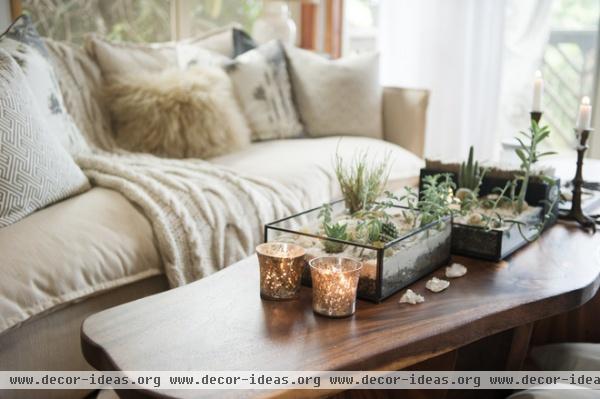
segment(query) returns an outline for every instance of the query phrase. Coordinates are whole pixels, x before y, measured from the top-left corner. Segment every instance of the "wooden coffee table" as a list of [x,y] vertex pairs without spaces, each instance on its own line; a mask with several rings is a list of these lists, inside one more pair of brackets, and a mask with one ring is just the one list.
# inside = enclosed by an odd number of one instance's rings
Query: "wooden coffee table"
[[[428,293],[423,286],[428,277],[410,286],[413,290],[426,296],[426,302],[418,305],[398,304],[400,293],[379,304],[359,301],[356,315],[347,319],[329,319],[313,314],[311,307],[311,290],[303,287],[299,301],[271,302],[259,299],[258,260],[253,256],[207,278],[188,285],[100,312],[84,321],[81,332],[83,353],[91,365],[100,370],[399,370],[507,330],[513,330],[506,368],[519,369],[527,350],[532,322],[570,310],[585,303],[595,294],[600,283],[600,233],[593,236],[578,229],[559,224],[546,232],[542,238],[514,254],[508,261],[494,263],[462,258],[453,259],[468,266],[467,276],[452,281],[450,288],[439,294]],[[269,391],[196,391],[181,390],[151,392],[121,391],[122,397],[173,397],[180,398],[203,397],[297,397],[301,392]],[[324,391],[302,391],[302,396],[324,396]],[[443,275],[442,269],[432,274],[439,277]]]

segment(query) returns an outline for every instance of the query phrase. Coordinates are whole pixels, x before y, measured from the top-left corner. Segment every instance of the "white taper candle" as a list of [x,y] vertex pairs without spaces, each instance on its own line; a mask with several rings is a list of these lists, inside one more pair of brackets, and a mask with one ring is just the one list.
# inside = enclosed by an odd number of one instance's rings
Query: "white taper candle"
[[590,104],[590,100],[588,96],[584,96],[581,101],[575,127],[578,130],[586,130],[590,129],[591,125],[592,106]]
[[534,87],[532,105],[532,111],[538,112],[542,112],[542,100],[544,87],[544,83],[540,70],[536,70],[534,77]]

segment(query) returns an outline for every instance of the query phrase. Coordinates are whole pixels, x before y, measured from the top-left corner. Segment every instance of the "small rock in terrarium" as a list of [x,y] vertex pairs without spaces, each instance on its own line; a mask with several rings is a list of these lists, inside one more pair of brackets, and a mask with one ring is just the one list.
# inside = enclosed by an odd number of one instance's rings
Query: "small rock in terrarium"
[[472,190],[462,187],[456,191],[455,196],[457,198],[461,201],[464,201],[470,197],[474,196],[475,195]]
[[433,278],[426,282],[426,288],[433,292],[437,293],[442,291],[448,288],[450,284],[450,282],[446,280],[438,279],[437,277],[433,277]]
[[410,289],[408,289],[402,296],[399,301],[399,303],[406,303],[415,305],[416,304],[424,302],[425,300],[423,296],[416,293]]
[[472,213],[468,218],[468,224],[473,225],[479,225],[483,223],[483,217],[481,214],[477,213]]
[[463,265],[458,263],[453,263],[453,264],[445,269],[445,276],[448,278],[456,278],[464,276],[467,272],[467,268]]

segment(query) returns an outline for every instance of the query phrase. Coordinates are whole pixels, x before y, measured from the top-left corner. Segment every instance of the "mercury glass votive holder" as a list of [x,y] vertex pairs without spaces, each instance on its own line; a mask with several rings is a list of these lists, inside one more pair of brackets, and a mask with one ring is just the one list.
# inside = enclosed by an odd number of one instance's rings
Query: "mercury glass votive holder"
[[309,262],[311,273],[313,296],[313,312],[324,316],[337,318],[350,316],[354,314],[356,305],[357,288],[362,266],[362,262],[355,259],[340,257],[327,256],[315,258]]
[[257,246],[256,250],[259,262],[260,274],[260,292],[261,298],[269,300],[287,300],[297,298],[300,290],[302,273],[304,262],[305,249],[298,245],[286,243],[274,242],[269,242]]

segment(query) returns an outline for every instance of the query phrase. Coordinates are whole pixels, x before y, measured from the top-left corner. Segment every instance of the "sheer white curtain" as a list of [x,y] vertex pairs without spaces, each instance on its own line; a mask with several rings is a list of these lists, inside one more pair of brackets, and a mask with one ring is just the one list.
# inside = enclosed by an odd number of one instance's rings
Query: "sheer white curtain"
[[497,130],[500,137],[504,139],[512,137],[520,130],[526,129],[530,122],[533,77],[536,70],[541,68],[543,57],[550,33],[550,17],[552,5],[552,0],[507,0],[504,41],[502,60],[502,82],[499,95],[500,99],[499,105]]
[[[494,159],[498,156],[503,133],[499,123],[501,105],[504,101],[506,68],[515,68],[516,62],[505,63],[507,38],[507,29],[520,28],[530,22],[527,18],[513,19],[510,11],[519,3],[533,3],[535,7],[552,0],[417,0],[381,0],[379,41],[382,60],[382,84],[426,88],[431,91],[426,143],[426,155],[433,158],[456,159],[464,158],[470,145],[475,145],[477,158],[482,159]],[[528,60],[527,72],[521,64],[516,67],[529,82],[519,85],[531,91],[532,75],[540,55],[525,54],[524,58]],[[530,91],[525,95],[528,103],[532,100]],[[540,42],[539,49],[543,50],[544,42]]]

